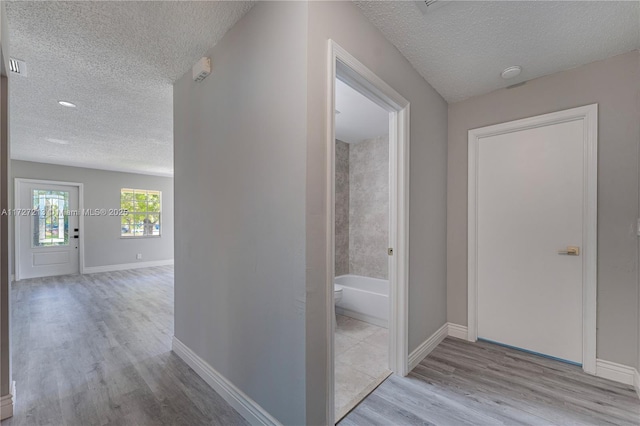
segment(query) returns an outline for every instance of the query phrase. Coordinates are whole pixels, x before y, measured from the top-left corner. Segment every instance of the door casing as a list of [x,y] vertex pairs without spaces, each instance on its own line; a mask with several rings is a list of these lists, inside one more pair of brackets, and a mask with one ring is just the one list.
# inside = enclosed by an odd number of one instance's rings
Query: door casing
[[478,167],[478,147],[482,138],[504,134],[578,120],[582,121],[584,128],[583,149],[583,179],[584,197],[582,213],[583,217],[583,246],[582,250],[583,260],[583,331],[582,366],[585,373],[596,374],[596,327],[597,305],[597,137],[598,104],[593,104],[575,108],[504,123],[471,130],[468,134],[468,337],[469,341],[475,342],[478,338],[477,309],[477,275],[478,259],[477,236],[478,222],[477,199]]
[[389,356],[391,371],[405,377],[408,373],[408,271],[409,249],[409,185],[410,103],[390,86],[334,41],[330,39],[328,43],[327,119],[326,204],[326,254],[327,258],[326,271],[326,313],[327,369],[328,373],[326,393],[327,397],[326,416],[330,424],[334,424],[334,341],[333,318],[335,314],[334,295],[334,266],[335,248],[334,244],[335,214],[335,82],[338,78],[389,112],[389,148],[390,228],[389,239],[393,254],[389,260],[390,301],[389,324],[390,347]]

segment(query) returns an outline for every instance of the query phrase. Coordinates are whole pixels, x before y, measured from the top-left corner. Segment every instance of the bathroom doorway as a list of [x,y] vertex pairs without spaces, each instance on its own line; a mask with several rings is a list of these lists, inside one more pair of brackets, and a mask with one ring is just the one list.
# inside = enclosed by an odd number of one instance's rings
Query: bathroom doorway
[[407,375],[407,270],[408,248],[407,228],[408,198],[408,151],[409,103],[335,43],[330,42],[331,68],[329,86],[330,111],[329,132],[330,184],[328,194],[331,221],[329,241],[332,264],[329,268],[331,302],[328,311],[331,324],[328,328],[331,354],[329,393],[330,416],[339,421],[392,373]]

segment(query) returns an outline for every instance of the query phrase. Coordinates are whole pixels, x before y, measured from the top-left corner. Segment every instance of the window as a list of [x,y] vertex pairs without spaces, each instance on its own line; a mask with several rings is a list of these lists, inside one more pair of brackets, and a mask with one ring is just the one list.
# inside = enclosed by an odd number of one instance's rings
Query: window
[[32,192],[33,200],[33,209],[39,213],[34,217],[33,236],[32,247],[60,246],[69,244],[68,225],[69,221],[68,214],[69,192],[63,191],[55,191],[34,189]]
[[121,210],[126,211],[121,217],[121,237],[159,237],[161,234],[161,191],[122,188],[121,191]]

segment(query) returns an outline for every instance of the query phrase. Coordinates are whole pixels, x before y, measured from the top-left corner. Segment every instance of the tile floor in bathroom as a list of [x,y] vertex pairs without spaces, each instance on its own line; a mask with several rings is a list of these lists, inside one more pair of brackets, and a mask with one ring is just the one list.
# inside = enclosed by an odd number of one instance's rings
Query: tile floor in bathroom
[[344,416],[392,373],[388,368],[388,329],[377,326],[342,315],[338,315],[335,336],[335,418],[336,422]]

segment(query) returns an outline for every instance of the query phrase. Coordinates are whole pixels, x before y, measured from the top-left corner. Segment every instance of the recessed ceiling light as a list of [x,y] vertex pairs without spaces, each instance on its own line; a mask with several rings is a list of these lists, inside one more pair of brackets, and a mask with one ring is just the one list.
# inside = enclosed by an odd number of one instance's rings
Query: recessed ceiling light
[[49,142],[58,144],[63,145],[68,145],[70,142],[66,140],[64,140],[53,138],[48,138],[48,137],[44,139]]
[[75,108],[76,106],[76,104],[66,101],[61,100],[57,102],[62,106],[71,108]]
[[502,71],[501,76],[504,79],[511,79],[521,74],[522,68],[521,66],[512,66],[507,68]]

